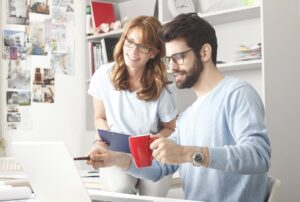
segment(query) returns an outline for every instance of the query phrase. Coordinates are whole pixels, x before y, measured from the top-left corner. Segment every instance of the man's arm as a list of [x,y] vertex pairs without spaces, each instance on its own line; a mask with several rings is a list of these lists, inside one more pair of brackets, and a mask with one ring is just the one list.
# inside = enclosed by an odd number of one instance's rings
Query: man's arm
[[131,162],[131,164],[127,172],[129,174],[136,177],[153,181],[157,181],[163,177],[169,175],[170,175],[176,172],[179,166],[177,165],[173,165],[161,164],[157,161],[155,159],[152,161],[152,165],[150,167],[138,168],[135,166],[134,162]]
[[179,168],[175,165],[168,165],[160,164],[153,159],[152,166],[143,168],[137,168],[132,160],[131,155],[126,153],[118,152],[114,152],[107,149],[103,144],[104,143],[99,142],[97,147],[93,148],[88,154],[90,158],[87,162],[91,166],[96,169],[106,167],[116,166],[120,168],[130,174],[137,177],[154,181],[158,180],[164,176],[172,174]]
[[270,141],[267,135],[267,132],[265,124],[265,117],[263,104],[259,96],[251,86],[246,85],[232,92],[226,104],[226,117],[231,137],[232,136],[236,143],[235,145],[226,145],[222,147],[210,147],[209,152],[211,161],[209,167],[216,169],[243,174],[250,174],[267,172],[270,166],[271,149],[270,145]]

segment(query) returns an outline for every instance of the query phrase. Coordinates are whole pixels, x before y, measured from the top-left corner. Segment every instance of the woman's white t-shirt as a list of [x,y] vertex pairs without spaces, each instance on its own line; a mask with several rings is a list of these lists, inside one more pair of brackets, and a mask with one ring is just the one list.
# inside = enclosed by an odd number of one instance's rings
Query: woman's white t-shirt
[[146,101],[138,99],[136,92],[131,92],[127,90],[116,91],[110,80],[110,76],[114,63],[110,63],[102,66],[95,72],[91,79],[88,91],[89,94],[95,98],[104,102],[106,117],[108,126],[111,126],[111,130],[122,132],[133,135],[138,135],[152,133],[157,133],[160,129],[160,122],[168,122],[174,119],[177,113],[176,104],[175,88],[174,84],[170,84],[162,90],[161,94],[157,100],[153,101]]

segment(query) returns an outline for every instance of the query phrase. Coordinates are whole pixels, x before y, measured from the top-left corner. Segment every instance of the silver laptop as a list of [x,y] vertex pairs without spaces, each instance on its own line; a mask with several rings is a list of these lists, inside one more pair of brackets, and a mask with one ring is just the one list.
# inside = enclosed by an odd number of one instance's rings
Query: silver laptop
[[128,195],[117,194],[106,192],[99,192],[100,194],[89,196],[87,189],[85,188],[77,169],[69,152],[66,146],[63,142],[11,142],[15,153],[15,157],[19,160],[25,173],[27,176],[39,202],[92,202],[99,202],[103,201],[108,202],[153,202],[152,200],[140,199],[136,199],[128,197],[122,197]]

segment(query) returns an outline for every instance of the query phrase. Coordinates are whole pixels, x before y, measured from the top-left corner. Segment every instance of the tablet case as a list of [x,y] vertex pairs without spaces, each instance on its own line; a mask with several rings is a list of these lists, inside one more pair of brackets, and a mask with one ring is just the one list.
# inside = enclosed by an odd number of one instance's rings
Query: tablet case
[[99,129],[98,130],[98,134],[101,139],[105,142],[107,143],[109,149],[113,151],[131,153],[129,146],[129,142],[128,137],[129,139],[130,135],[123,133],[116,132]]

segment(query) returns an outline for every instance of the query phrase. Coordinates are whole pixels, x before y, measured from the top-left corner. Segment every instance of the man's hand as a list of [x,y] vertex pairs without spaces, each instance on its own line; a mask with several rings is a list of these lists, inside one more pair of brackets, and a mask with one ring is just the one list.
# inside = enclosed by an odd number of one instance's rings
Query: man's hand
[[120,152],[116,152],[109,150],[105,144],[104,142],[98,141],[98,143],[95,147],[91,149],[88,155],[91,159],[86,162],[90,165],[95,169],[106,167],[110,167],[115,166],[119,167],[124,170],[128,170],[130,166],[131,162],[131,158],[129,154]]
[[172,164],[179,164],[187,162],[191,162],[191,158],[193,153],[193,148],[189,147],[181,146],[177,144],[173,141],[169,139],[163,138],[156,139],[158,140],[153,141],[149,148],[153,150],[153,156],[157,161],[161,163]]

